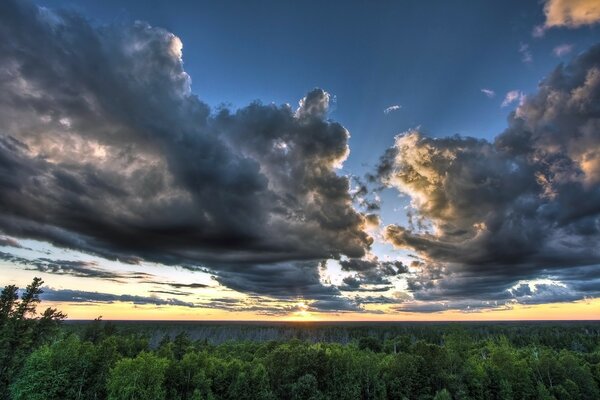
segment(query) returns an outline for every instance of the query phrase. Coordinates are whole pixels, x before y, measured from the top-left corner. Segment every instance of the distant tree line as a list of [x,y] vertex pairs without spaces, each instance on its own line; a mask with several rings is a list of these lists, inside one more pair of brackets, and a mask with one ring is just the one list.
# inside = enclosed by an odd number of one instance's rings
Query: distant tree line
[[[403,334],[384,338],[365,335],[347,344],[333,343],[313,343],[299,340],[258,342],[254,341],[234,341],[213,345],[204,340],[192,340],[185,331],[173,337],[166,335],[156,346],[150,346],[149,336],[143,332],[122,331],[118,325],[97,319],[76,330],[58,324],[65,315],[50,308],[39,317],[33,313],[39,301],[41,280],[36,279],[18,299],[16,287],[8,286],[2,292],[0,303],[0,398],[18,400],[178,400],[221,399],[236,400],[269,399],[302,400],[349,399],[539,399],[543,400],[600,399],[600,343],[596,331],[583,328],[566,339],[558,326],[555,330],[530,326],[530,335],[518,336],[491,334],[486,337],[458,327],[449,329],[429,340],[427,335]],[[565,342],[564,348],[557,347],[553,336],[560,336]]]

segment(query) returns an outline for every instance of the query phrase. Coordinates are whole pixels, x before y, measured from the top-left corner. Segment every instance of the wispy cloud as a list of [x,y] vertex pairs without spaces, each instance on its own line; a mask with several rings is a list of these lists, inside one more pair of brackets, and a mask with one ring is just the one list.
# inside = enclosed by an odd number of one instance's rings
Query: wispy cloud
[[392,112],[400,110],[403,107],[400,105],[392,105],[384,109],[384,114],[388,114]]
[[545,34],[545,27],[542,25],[538,25],[534,27],[532,31],[532,36],[535,38],[542,38]]
[[110,304],[118,302],[125,302],[140,305],[171,306],[180,306],[193,308],[198,306],[191,302],[187,302],[172,298],[165,299],[154,296],[143,296],[124,294],[117,294],[64,289],[45,288],[41,298],[46,301],[64,302],[73,303],[91,303]]
[[487,96],[488,98],[492,98],[495,97],[496,94],[494,90],[484,88],[480,90],[482,91],[481,92]]
[[501,105],[501,107],[506,107],[517,101],[521,102],[520,103],[524,100],[525,96],[521,91],[517,90],[512,90],[507,93]]
[[553,50],[553,54],[557,57],[562,57],[568,54],[572,51],[574,46],[571,44],[561,44],[563,45],[556,46]]
[[533,62],[533,58],[529,45],[525,43],[521,43],[519,47],[519,52],[521,55],[521,61],[527,64]]

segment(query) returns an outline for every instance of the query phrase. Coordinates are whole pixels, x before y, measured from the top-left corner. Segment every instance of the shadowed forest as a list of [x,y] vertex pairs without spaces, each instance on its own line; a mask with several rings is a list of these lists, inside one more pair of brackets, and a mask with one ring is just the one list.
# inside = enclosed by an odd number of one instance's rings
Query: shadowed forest
[[596,399],[600,398],[600,322],[490,323],[336,323],[238,323],[106,322],[99,319],[88,322],[64,322],[65,314],[50,308],[37,315],[42,283],[37,277],[21,294],[15,286],[4,287],[0,301],[0,398],[20,400],[85,399],[148,400],[171,399],[288,399],[292,400],[343,399]]

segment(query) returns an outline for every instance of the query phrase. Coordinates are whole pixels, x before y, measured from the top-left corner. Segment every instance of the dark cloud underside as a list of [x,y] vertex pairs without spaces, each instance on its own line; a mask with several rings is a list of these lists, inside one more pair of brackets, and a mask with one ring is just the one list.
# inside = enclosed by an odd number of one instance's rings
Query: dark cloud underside
[[[219,281],[242,291],[276,293],[298,286],[301,295],[331,291],[318,281],[295,281],[308,265],[327,258],[362,257],[373,241],[364,231],[365,217],[353,209],[348,178],[337,175],[336,169],[348,155],[348,131],[338,123],[326,120],[329,94],[316,88],[301,101],[299,108],[254,103],[236,111],[221,109],[215,114],[190,91],[190,78],[183,69],[180,40],[170,32],[141,23],[96,26],[75,13],[44,10],[23,1],[8,0],[0,4],[0,230],[13,236],[36,239],[130,263],[143,260],[194,267],[207,267],[219,272]],[[261,273],[283,266],[279,282],[264,286]]]
[[526,302],[571,300],[600,295],[600,282],[596,276],[593,284],[585,285],[568,271],[589,272],[600,268],[600,96],[600,45],[596,45],[566,65],[561,65],[541,82],[537,93],[528,97],[509,118],[509,127],[492,142],[466,137],[428,138],[415,130],[398,136],[394,147],[387,152],[378,168],[378,177],[386,184],[410,195],[416,216],[420,218],[418,226],[388,225],[385,230],[385,238],[396,246],[417,251],[422,258],[415,277],[409,278],[409,287],[417,299],[432,301],[445,299],[456,302],[457,309],[475,299],[503,300],[519,297],[508,290],[520,280],[550,279],[565,282],[566,288],[559,285],[540,285]]

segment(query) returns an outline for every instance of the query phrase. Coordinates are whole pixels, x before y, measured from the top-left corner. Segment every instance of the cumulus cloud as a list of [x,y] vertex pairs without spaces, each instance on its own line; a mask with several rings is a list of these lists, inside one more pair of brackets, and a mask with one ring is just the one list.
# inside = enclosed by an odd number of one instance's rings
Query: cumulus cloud
[[545,26],[546,28],[563,26],[571,28],[594,24],[600,22],[600,3],[595,0],[545,0],[544,11],[546,17]]
[[219,281],[241,290],[260,291],[261,274],[275,274],[281,279],[263,287],[270,294],[299,286],[298,293],[308,296],[330,291],[317,280],[306,281],[303,274],[308,269],[316,270],[319,259],[364,256],[373,240],[365,231],[366,217],[353,209],[348,178],[336,173],[348,154],[348,130],[327,118],[330,95],[322,89],[311,90],[300,102],[298,108],[254,103],[237,110],[221,109],[215,112],[190,91],[190,78],[183,68],[181,41],[172,33],[142,22],[96,26],[75,13],[43,10],[27,2],[8,0],[0,4],[0,179],[0,231],[16,237],[36,239],[133,264],[143,260],[217,270]]
[[491,306],[485,302],[535,301],[508,291],[519,281],[550,279],[557,284],[541,287],[536,298],[540,301],[566,301],[600,294],[598,280],[589,276],[600,264],[600,171],[600,45],[596,45],[567,64],[558,66],[539,86],[538,92],[524,99],[518,91],[513,100],[520,98],[521,104],[510,115],[508,128],[493,141],[457,136],[431,139],[417,131],[410,131],[397,137],[394,147],[386,152],[377,170],[382,183],[411,196],[411,212],[428,222],[416,227],[389,224],[385,229],[385,238],[397,247],[415,251],[420,258],[411,269],[415,271],[407,280],[416,301],[428,302],[445,301],[444,307]]
[[525,95],[520,91],[516,90],[512,90],[508,92],[507,92],[503,101],[501,105],[501,107],[507,107],[512,104],[516,102],[522,103],[525,97]]
[[388,114],[392,112],[397,111],[401,109],[401,106],[399,105],[392,105],[384,109],[384,114]]

